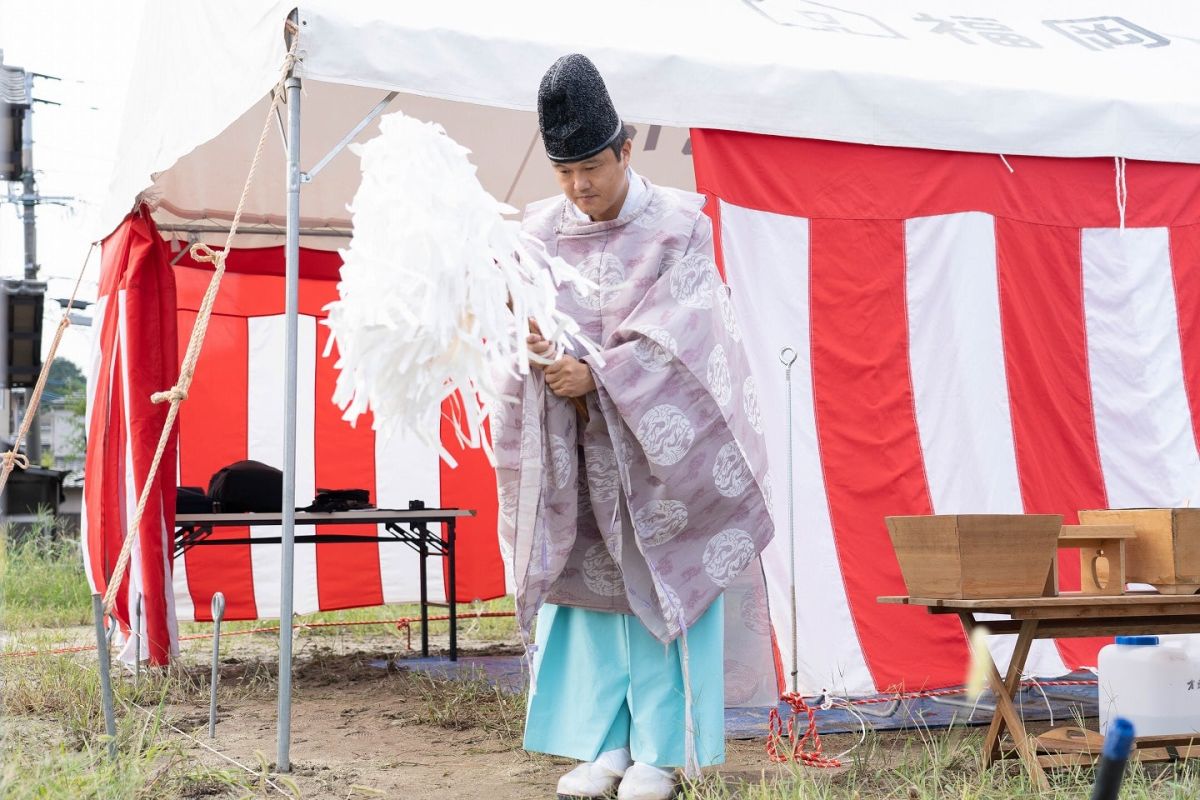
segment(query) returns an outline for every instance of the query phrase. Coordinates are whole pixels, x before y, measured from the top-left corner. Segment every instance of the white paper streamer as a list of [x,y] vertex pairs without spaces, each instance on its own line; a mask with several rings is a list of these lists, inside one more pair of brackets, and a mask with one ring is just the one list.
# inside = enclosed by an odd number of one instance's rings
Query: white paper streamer
[[395,113],[381,117],[379,137],[349,148],[361,158],[363,178],[350,207],[354,231],[349,248],[343,251],[339,299],[327,307],[331,336],[326,356],[337,341],[339,374],[333,399],[351,425],[366,411],[374,412],[374,427],[387,437],[401,428],[436,447],[449,465],[455,463],[439,439],[443,400],[453,397],[452,423],[460,445],[481,449],[495,462],[482,422],[496,403],[515,400],[500,396],[503,375],[527,375],[532,357],[525,344],[531,318],[561,354],[571,339],[595,355],[598,348],[581,334],[577,322],[554,307],[559,285],[570,282],[586,293],[597,288],[563,260],[550,256],[540,242],[521,232],[519,222],[502,218],[516,210],[496,200],[481,186],[466,149],[452,140],[440,126]]

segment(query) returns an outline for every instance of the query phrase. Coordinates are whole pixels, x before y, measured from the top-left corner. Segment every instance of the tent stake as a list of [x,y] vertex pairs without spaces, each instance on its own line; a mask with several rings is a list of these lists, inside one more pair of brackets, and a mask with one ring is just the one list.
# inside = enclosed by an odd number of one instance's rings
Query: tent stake
[[108,737],[107,747],[109,759],[115,762],[117,757],[115,720],[113,709],[113,699],[109,657],[110,657],[109,642],[105,632],[102,594],[92,594],[92,603],[100,673],[102,704],[106,733]]
[[285,252],[286,314],[286,348],[284,398],[284,435],[282,511],[280,633],[277,741],[277,770],[281,773],[290,773],[291,690],[294,554],[297,399],[299,230],[300,226],[300,117],[301,81],[293,69],[286,80],[288,120],[287,183],[287,231]]
[[210,739],[215,738],[217,715],[217,698],[219,674],[219,648],[221,625],[225,608],[225,599],[222,592],[215,592],[211,600],[211,609],[214,627],[210,687],[209,730]]

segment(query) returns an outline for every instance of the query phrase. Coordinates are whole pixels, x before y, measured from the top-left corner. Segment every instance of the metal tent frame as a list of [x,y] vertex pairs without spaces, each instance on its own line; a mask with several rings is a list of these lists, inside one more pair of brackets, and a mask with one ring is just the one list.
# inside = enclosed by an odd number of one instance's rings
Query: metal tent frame
[[283,515],[281,551],[281,586],[277,736],[277,771],[290,772],[292,633],[293,606],[297,404],[298,378],[298,307],[299,290],[300,164],[301,81],[293,64],[285,83],[288,112],[285,269],[285,294],[286,346],[284,401],[284,452],[282,509]]
[[[287,118],[280,121],[280,133],[284,134],[286,153],[285,325],[284,444],[281,543],[281,590],[279,640],[277,743],[276,770],[282,773],[290,772],[292,689],[294,567],[298,356],[299,253],[301,233],[300,213],[301,187],[309,182],[385,109],[398,94],[391,91],[378,103],[324,156],[307,173],[300,168],[300,138],[302,81],[294,62],[285,80]],[[297,12],[293,11],[288,25],[288,46],[296,34]]]

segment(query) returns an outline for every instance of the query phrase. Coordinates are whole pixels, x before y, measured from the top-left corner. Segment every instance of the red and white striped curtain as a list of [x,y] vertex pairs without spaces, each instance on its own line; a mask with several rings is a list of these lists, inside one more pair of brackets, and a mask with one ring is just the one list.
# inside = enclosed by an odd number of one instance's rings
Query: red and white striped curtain
[[[864,692],[958,684],[964,680],[966,644],[956,619],[875,602],[878,595],[905,593],[884,523],[887,515],[945,513],[1061,513],[1069,523],[1085,508],[1186,505],[1200,501],[1200,166],[1138,162],[1126,165],[1128,198],[1122,230],[1114,159],[1068,160],[909,150],[710,131],[692,132],[697,182],[717,223],[720,251],[758,382],[775,475],[782,475],[787,459],[785,385],[778,354],[785,345],[797,349],[793,391],[800,684],[806,693],[832,688]],[[786,491],[775,492],[779,536],[764,557],[777,642],[790,643]],[[1048,677],[1095,663],[1098,640],[1037,642],[1027,671]],[[1065,584],[1078,580],[1078,558],[1066,558],[1061,572]],[[1011,651],[1010,637],[993,637],[992,650],[1004,662]],[[791,669],[790,647],[783,646],[784,673]]]
[[[103,243],[101,277],[94,317],[94,336],[88,386],[86,475],[81,539],[86,573],[93,592],[105,592],[158,443],[168,406],[151,404],[150,394],[173,386],[177,373],[175,286],[163,243],[147,211],[133,214]],[[129,567],[116,598],[114,613],[127,640],[139,595],[143,597],[142,632],[147,646],[142,648],[152,664],[167,664],[177,642],[170,564],[175,510],[176,446],[172,436],[135,537]]]

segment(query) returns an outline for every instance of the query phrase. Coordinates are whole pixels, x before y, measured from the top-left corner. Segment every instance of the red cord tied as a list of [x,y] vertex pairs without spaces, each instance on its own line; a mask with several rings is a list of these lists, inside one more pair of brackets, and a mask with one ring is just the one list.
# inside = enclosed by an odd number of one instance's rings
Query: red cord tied
[[396,626],[398,631],[403,631],[406,636],[406,649],[412,651],[412,624],[416,619],[407,617],[396,620]]
[[[795,762],[818,768],[835,768],[843,766],[841,762],[822,753],[822,746],[815,719],[815,709],[808,705],[802,695],[789,692],[781,695],[781,700],[790,706],[792,713],[786,724],[786,738],[784,722],[777,708],[771,710],[769,717],[769,731],[766,748],[770,761],[778,763]],[[803,735],[798,737],[796,719],[801,712],[806,715],[807,721]]]
[[[349,627],[367,625],[396,624],[397,628],[407,633],[407,649],[412,651],[411,634],[412,624],[419,622],[419,618],[403,617],[402,618],[369,620],[348,620],[295,623],[292,628],[301,629],[311,629],[329,627]],[[64,654],[95,651],[97,645],[82,645],[44,650],[20,651],[0,651],[0,659],[15,657],[29,657],[53,654]],[[263,633],[278,633],[279,626],[267,626],[240,630],[224,631],[221,635],[225,637]],[[516,612],[506,611],[476,613],[475,617],[497,618],[514,617]],[[214,635],[210,632],[179,636],[179,641],[210,639]],[[450,615],[434,615],[428,617],[428,622],[449,621]]]

